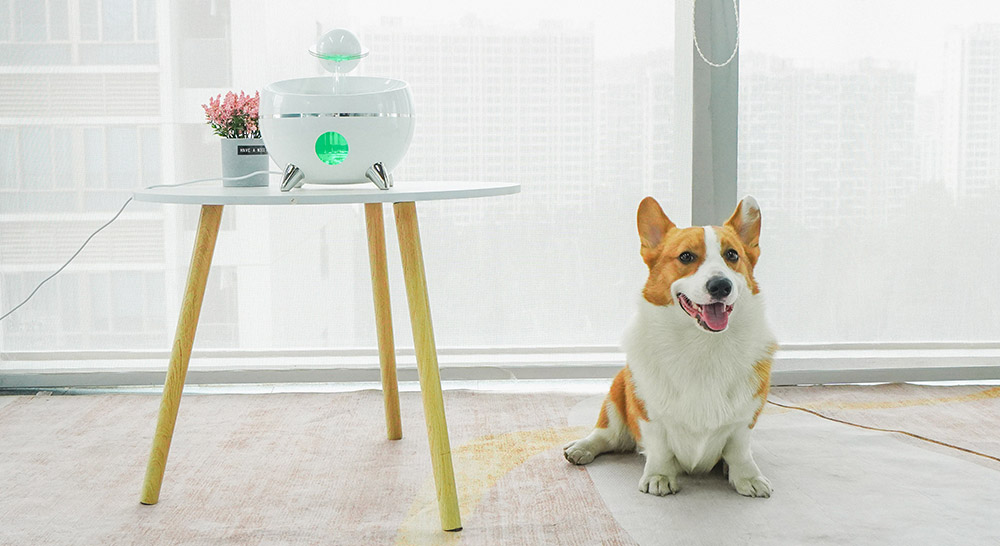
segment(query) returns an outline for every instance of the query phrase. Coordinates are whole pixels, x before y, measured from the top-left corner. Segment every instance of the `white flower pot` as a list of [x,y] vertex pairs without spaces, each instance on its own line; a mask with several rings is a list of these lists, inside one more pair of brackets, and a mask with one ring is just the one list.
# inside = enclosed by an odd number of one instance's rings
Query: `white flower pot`
[[258,171],[267,171],[269,167],[269,157],[262,138],[237,139],[222,138],[221,149],[223,187],[267,187],[269,180],[269,175],[264,173],[237,180],[230,180]]

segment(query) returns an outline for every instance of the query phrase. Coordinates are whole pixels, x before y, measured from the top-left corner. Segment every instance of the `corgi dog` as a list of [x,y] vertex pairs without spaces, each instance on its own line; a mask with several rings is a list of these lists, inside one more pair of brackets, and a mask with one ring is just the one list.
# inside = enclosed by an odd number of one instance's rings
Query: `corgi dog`
[[771,361],[778,347],[767,323],[753,270],[759,258],[760,210],[755,198],[749,196],[742,200],[724,226],[677,228],[653,197],[646,197],[638,207],[637,220],[642,256],[649,270],[638,309],[624,335],[627,363],[614,379],[591,434],[564,446],[564,457],[573,464],[585,465],[604,452],[637,450],[646,456],[639,491],[663,497],[680,491],[679,473],[705,473],[722,461],[729,481],[742,496],[769,497],[773,487],[754,462],[749,438],[768,395]]

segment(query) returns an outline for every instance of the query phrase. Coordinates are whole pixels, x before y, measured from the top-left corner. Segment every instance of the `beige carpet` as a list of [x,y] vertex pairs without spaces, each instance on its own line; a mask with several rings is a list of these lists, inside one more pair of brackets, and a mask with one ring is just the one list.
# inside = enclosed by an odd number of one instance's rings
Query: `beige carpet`
[[[776,490],[770,499],[746,499],[735,494],[721,473],[681,479],[682,491],[674,497],[659,499],[638,492],[634,486],[641,477],[644,462],[639,455],[604,455],[589,465],[587,470],[602,500],[622,527],[639,544],[719,545],[723,544],[846,545],[1000,544],[1000,524],[996,507],[1000,505],[1000,463],[895,434],[865,430],[825,420],[800,411],[770,408],[757,425],[754,441],[755,459]],[[775,389],[771,400],[816,408],[824,414],[870,426],[900,428],[985,451],[995,445],[1000,389],[969,388],[939,389],[902,385],[878,387],[838,387]],[[583,422],[598,409],[600,400],[588,398],[571,411],[571,422]]]
[[[385,441],[380,393],[236,395],[185,396],[158,506],[139,506],[138,495],[158,406],[158,397],[141,395],[0,396],[0,544],[693,544],[737,544],[872,543],[937,543],[992,544],[1000,541],[995,507],[1000,505],[1000,464],[895,435],[860,430],[789,410],[770,408],[761,420],[756,441],[758,461],[777,488],[772,499],[744,499],[731,491],[720,476],[687,478],[683,492],[673,498],[656,498],[636,492],[642,458],[626,455],[601,457],[585,470],[562,460],[560,445],[588,429],[590,409],[600,397],[558,394],[491,394],[449,390],[445,396],[465,529],[459,533],[440,533],[419,395],[403,393],[404,440]],[[773,390],[773,400],[809,406],[844,419],[908,430],[989,453],[1000,453],[996,432],[1000,417],[1000,389],[983,387],[891,386],[787,388]]]

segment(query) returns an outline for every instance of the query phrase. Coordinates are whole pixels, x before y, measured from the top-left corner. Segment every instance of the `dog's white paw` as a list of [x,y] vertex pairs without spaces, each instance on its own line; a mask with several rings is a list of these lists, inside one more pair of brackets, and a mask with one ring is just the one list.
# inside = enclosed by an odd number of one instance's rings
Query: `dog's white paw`
[[750,478],[742,478],[731,480],[732,485],[736,488],[737,492],[744,496],[753,497],[758,497],[769,498],[772,492],[772,487],[768,479],[762,475],[758,475]]
[[681,490],[677,476],[670,476],[659,474],[654,474],[650,475],[643,475],[638,487],[641,492],[659,496],[664,496],[678,492]]
[[571,441],[563,447],[565,460],[577,465],[585,465],[593,461],[597,454],[591,449],[587,449],[590,447],[586,439]]

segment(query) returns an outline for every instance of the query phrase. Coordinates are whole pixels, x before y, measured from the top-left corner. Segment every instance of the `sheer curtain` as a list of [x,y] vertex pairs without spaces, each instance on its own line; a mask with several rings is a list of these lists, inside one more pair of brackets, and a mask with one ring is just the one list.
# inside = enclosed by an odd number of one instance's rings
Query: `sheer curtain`
[[1000,195],[1000,9],[995,2],[972,0],[953,2],[833,2],[777,0],[744,4],[740,80],[739,180],[742,193],[754,193],[762,204],[765,224],[760,276],[767,279],[770,315],[783,342],[815,344],[843,343],[888,344],[914,348],[928,342],[986,344],[1000,341],[1000,292],[993,289],[1000,263],[997,199]]
[[[425,6],[393,1],[337,2],[300,1],[0,0],[0,311],[15,306],[128,198],[131,190],[153,184],[178,182],[220,174],[219,142],[205,123],[200,105],[219,92],[258,90],[273,80],[321,75],[307,50],[324,31],[341,26],[353,30],[371,51],[358,73],[400,78],[411,83],[418,114],[415,139],[396,176],[397,186],[416,179],[517,181],[524,187],[518,196],[421,205],[419,211],[438,347],[492,348],[615,347],[643,276],[634,221],[635,207],[643,195],[655,194],[678,222],[687,222],[687,212],[674,207],[689,192],[671,173],[673,5],[648,0],[621,9],[594,2],[514,2],[495,7],[444,1]],[[226,207],[195,348],[278,355],[304,349],[345,349],[375,346],[362,209],[350,206],[274,208]],[[0,326],[0,371],[141,366],[125,356],[169,350],[197,217],[197,208],[132,203],[120,219],[95,238],[78,259]],[[390,269],[398,346],[410,345],[401,275],[390,230]],[[272,366],[281,359],[259,359],[247,365]]]

